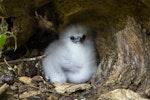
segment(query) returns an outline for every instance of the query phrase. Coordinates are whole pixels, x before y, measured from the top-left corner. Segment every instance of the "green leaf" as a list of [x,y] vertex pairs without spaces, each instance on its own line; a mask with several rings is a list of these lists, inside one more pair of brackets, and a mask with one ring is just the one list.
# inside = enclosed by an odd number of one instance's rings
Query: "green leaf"
[[1,34],[0,37],[0,52],[2,50],[5,44],[7,37],[7,35],[5,34]]

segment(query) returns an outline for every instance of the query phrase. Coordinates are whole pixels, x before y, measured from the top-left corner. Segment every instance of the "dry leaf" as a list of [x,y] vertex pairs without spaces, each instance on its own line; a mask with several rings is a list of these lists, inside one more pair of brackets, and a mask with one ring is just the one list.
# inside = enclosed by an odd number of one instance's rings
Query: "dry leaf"
[[24,83],[27,84],[31,84],[32,79],[30,77],[22,76],[24,77],[19,77],[19,80]]
[[0,96],[8,87],[9,89],[9,85],[5,83],[6,84],[3,84],[0,88]]
[[38,82],[42,82],[43,81],[43,77],[39,75],[35,76],[31,79]]
[[55,90],[59,93],[64,94],[65,93],[70,94],[79,90],[87,90],[91,88],[91,85],[89,84],[76,84],[66,83],[64,84],[56,83],[54,84],[55,86]]

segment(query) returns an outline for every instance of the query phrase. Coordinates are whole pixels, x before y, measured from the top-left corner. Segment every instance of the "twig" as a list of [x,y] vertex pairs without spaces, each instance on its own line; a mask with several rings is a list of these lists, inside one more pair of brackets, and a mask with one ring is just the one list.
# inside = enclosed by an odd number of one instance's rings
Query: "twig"
[[28,58],[15,60],[7,61],[7,63],[6,63],[4,59],[4,62],[0,62],[0,65],[8,64],[7,65],[11,63],[23,62],[21,61],[25,62],[30,61],[40,60],[46,56],[44,55],[35,57],[32,58]]
[[9,86],[9,85],[5,83],[6,84],[3,84],[0,88],[0,96],[4,91],[5,93],[5,91]]
[[11,68],[11,67],[5,58],[4,57],[4,61],[7,66]]

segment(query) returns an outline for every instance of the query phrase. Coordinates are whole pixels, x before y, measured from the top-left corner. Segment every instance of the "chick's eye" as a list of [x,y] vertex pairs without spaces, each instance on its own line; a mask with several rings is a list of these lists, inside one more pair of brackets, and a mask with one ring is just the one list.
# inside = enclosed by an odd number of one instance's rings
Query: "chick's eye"
[[86,35],[82,35],[84,36],[81,38],[85,39],[86,37]]
[[73,40],[76,38],[72,36],[71,35],[70,39]]

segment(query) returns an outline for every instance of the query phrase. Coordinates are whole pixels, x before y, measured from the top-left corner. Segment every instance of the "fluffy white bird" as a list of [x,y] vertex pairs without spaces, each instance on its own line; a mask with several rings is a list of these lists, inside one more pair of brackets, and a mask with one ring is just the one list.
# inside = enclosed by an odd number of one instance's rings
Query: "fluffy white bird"
[[93,40],[92,39],[92,31],[86,27],[81,25],[72,25],[68,27],[60,34],[59,40],[57,40],[48,46],[46,50],[45,51],[45,55],[47,55],[42,61],[43,69],[45,73],[45,77],[50,80],[50,82],[54,83],[57,82],[62,83],[66,83],[67,81],[75,83],[80,83],[88,81],[96,72],[97,69],[96,54]]

